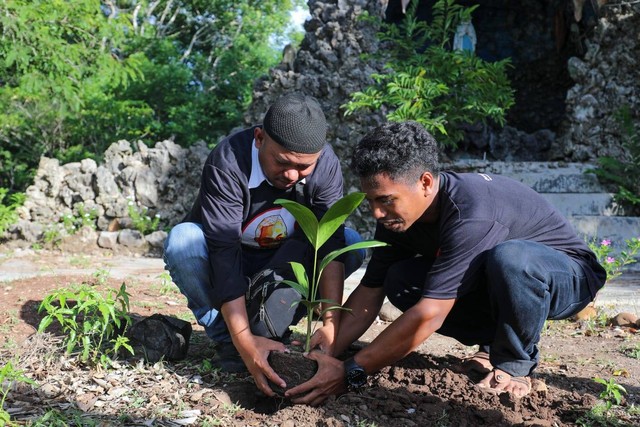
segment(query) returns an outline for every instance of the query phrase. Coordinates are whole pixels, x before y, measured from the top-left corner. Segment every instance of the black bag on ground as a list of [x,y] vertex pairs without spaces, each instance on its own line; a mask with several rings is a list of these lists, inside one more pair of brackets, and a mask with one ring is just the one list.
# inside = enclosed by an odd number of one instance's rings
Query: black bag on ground
[[294,275],[289,267],[277,271],[271,268],[266,269],[253,276],[246,295],[247,311],[252,334],[280,341],[287,338],[289,334],[289,326],[298,323],[305,313],[305,307],[301,304],[294,304],[301,300],[301,295],[293,288],[282,282],[286,275]]
[[126,336],[129,338],[130,344],[133,348],[136,356],[142,355],[149,362],[154,363],[162,359],[173,361],[184,359],[187,354],[192,328],[190,323],[183,320],[158,314],[155,314],[137,322],[127,331]]

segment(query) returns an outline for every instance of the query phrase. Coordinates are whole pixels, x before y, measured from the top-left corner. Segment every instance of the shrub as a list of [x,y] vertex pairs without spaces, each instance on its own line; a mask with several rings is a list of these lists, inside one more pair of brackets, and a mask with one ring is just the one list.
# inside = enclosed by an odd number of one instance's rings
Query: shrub
[[0,236],[13,224],[17,221],[18,217],[16,210],[19,207],[23,204],[26,198],[25,193],[15,193],[8,196],[7,197],[8,189],[0,187]]
[[[78,347],[81,351],[81,361],[87,362],[107,364],[111,361],[109,354],[117,355],[120,348],[124,348],[133,354],[133,349],[128,343],[128,339],[123,335],[132,318],[128,315],[129,307],[129,297],[124,282],[117,291],[110,288],[105,296],[89,285],[83,285],[72,288],[63,288],[53,291],[44,298],[39,308],[39,312],[43,311],[47,313],[40,323],[37,331],[42,332],[52,325],[56,320],[63,331],[67,354],[72,354]],[[107,342],[113,346],[106,347]]]
[[636,128],[631,110],[628,105],[621,108],[616,114],[616,118],[621,130],[621,142],[626,154],[626,159],[618,159],[611,157],[605,156],[598,159],[599,167],[586,171],[595,173],[598,178],[607,183],[614,184],[617,188],[617,192],[614,197],[614,200],[629,210],[629,214],[636,215],[640,213],[640,181],[638,177],[640,174],[640,133]]
[[640,237],[625,240],[626,250],[622,250],[617,256],[612,256],[613,249],[611,240],[604,239],[598,243],[594,241],[588,242],[589,248],[593,251],[597,258],[599,263],[603,266],[607,274],[607,280],[612,280],[621,275],[624,267],[628,265],[636,262],[635,257],[640,250]]
[[128,214],[132,222],[133,228],[137,230],[144,235],[150,234],[158,229],[160,218],[161,217],[157,214],[152,217],[149,214],[148,208],[142,206],[138,206],[132,201],[128,201]]
[[490,119],[504,126],[506,112],[514,103],[514,95],[505,71],[511,62],[507,59],[492,63],[487,62],[466,51],[452,51],[450,47],[452,37],[459,23],[471,20],[471,15],[477,6],[466,8],[456,4],[454,0],[439,0],[433,5],[433,22],[418,21],[415,16],[417,2],[413,1],[401,25],[380,24],[384,32],[379,34],[381,40],[390,44],[390,49],[386,51],[388,73],[371,75],[375,83],[361,92],[354,93],[350,101],[344,105],[347,115],[362,109],[378,110],[384,107],[389,108],[388,120],[397,121],[416,120],[432,133],[442,145],[454,148],[464,136],[461,126],[466,124],[487,123]]

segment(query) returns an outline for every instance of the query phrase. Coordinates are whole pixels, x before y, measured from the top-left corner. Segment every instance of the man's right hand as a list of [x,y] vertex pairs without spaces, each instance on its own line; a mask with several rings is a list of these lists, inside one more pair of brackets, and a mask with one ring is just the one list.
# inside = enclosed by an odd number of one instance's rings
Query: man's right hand
[[270,366],[267,359],[270,351],[285,351],[286,348],[284,344],[263,337],[257,336],[252,333],[249,325],[244,296],[225,303],[220,308],[230,333],[233,342],[247,368],[253,377],[256,384],[259,389],[268,396],[274,396],[275,392],[269,386],[267,380],[269,380],[281,387],[286,389],[286,384],[273,370]]
[[286,384],[276,373],[271,367],[268,362],[268,356],[271,351],[277,351],[284,352],[286,347],[283,343],[277,342],[264,337],[256,336],[251,334],[251,337],[243,337],[238,343],[234,343],[247,368],[253,377],[257,387],[268,396],[274,396],[275,393],[268,384],[268,380],[284,389]]

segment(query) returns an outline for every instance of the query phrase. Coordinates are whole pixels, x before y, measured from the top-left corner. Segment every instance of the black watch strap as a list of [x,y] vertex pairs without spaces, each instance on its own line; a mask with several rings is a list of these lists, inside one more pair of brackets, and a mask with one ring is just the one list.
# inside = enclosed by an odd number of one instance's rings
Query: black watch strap
[[358,364],[353,357],[348,359],[344,362],[345,376],[345,380],[348,391],[354,391],[361,390],[367,383],[367,375],[363,367]]

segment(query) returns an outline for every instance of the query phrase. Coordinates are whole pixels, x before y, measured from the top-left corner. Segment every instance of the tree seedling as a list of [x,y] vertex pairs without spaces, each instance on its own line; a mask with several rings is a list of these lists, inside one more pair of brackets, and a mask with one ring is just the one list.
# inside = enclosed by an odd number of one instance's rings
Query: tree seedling
[[343,253],[354,250],[383,246],[387,243],[373,240],[359,242],[329,253],[323,259],[318,260],[319,256],[318,251],[322,246],[338,229],[352,212],[358,207],[365,197],[364,193],[354,192],[338,200],[323,216],[319,221],[311,210],[305,206],[294,201],[282,199],[278,199],[274,202],[283,206],[292,214],[314,249],[314,254],[312,271],[310,277],[303,265],[297,262],[290,262],[297,281],[287,280],[282,281],[300,293],[302,297],[299,303],[306,307],[307,328],[304,348],[305,352],[309,352],[312,333],[313,315],[317,307],[324,303],[327,307],[320,312],[321,316],[330,310],[343,309],[338,302],[322,299],[317,299],[318,281],[325,267]]

